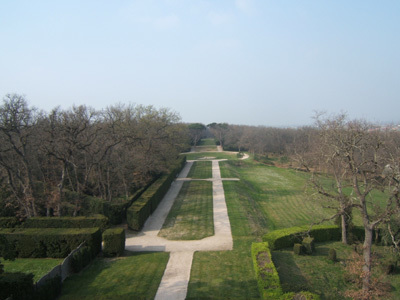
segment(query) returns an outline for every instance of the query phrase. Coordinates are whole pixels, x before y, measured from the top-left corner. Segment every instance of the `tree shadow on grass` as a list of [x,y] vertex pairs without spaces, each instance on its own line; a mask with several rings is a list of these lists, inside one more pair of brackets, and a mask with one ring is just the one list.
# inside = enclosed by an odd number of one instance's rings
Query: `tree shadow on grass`
[[292,292],[309,291],[310,287],[308,281],[303,275],[301,269],[297,265],[293,258],[292,254],[288,252],[274,251],[272,254],[272,259],[277,269],[279,276],[282,288],[284,292]]
[[185,300],[212,299],[261,299],[258,292],[256,280],[243,281],[224,279],[226,280],[221,279],[218,283],[214,284],[214,287],[210,289],[210,285],[209,281],[205,282],[197,282],[189,284],[189,290]]

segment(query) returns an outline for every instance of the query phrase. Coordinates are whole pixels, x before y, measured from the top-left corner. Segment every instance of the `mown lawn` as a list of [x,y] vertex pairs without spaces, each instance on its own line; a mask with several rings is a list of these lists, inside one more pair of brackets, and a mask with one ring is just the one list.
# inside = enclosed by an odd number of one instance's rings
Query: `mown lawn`
[[216,146],[216,143],[214,138],[204,138],[206,139],[201,139],[199,143],[198,142],[198,146]]
[[124,257],[111,259],[97,258],[85,269],[79,273],[67,278],[63,285],[62,292],[59,300],[92,299],[102,299],[106,300],[119,299],[153,299],[156,293],[167,263],[169,258],[169,254],[161,252],[159,253],[129,253]]
[[[295,292],[303,290],[307,290],[319,294],[322,300],[330,300],[349,299],[344,296],[344,291],[355,289],[355,286],[345,279],[349,277],[345,266],[355,259],[353,257],[354,251],[352,246],[342,244],[341,242],[316,243],[316,251],[312,256],[294,255],[292,249],[285,249],[278,251],[274,251],[272,255],[274,263],[278,270],[282,286],[285,292]],[[400,274],[398,270],[395,274],[387,276],[383,274],[384,258],[388,253],[385,247],[374,246],[373,250],[375,253],[374,257],[379,257],[380,261],[376,260],[373,269],[373,274],[374,278],[380,278],[382,282],[387,282],[391,287],[391,291],[384,297],[378,299],[390,299],[394,300],[400,298]],[[328,253],[330,248],[337,250],[337,260],[336,264],[328,259]]]
[[185,153],[181,155],[186,155],[188,161],[189,160],[197,160],[202,159],[206,160],[215,159],[221,159],[238,160],[237,155],[237,153],[223,152],[208,152],[204,153],[195,152],[191,153]]
[[289,169],[278,168],[273,166],[266,166],[248,159],[243,161],[226,161],[220,163],[222,177],[239,177],[240,181],[237,188],[243,196],[253,203],[255,214],[264,216],[267,221],[262,227],[262,231],[266,232],[278,229],[309,224],[330,215],[331,211],[322,207],[314,198],[305,194],[306,182],[306,176],[301,172]]
[[41,258],[17,258],[13,261],[5,260],[2,259],[1,261],[4,266],[4,272],[16,272],[31,273],[35,275],[33,279],[35,283],[37,281],[45,275],[56,266],[62,263],[63,259]]
[[210,161],[195,161],[192,166],[187,177],[189,178],[198,179],[205,179],[212,178],[212,162]]
[[159,233],[159,236],[172,240],[197,240],[214,235],[213,210],[212,182],[204,181],[191,181],[189,182],[184,182],[181,190],[172,207],[162,228]]

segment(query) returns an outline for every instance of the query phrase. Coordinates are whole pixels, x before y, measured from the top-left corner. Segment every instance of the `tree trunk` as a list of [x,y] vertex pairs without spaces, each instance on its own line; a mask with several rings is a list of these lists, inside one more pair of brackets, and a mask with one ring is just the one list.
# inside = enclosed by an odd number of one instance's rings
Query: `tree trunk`
[[369,291],[370,287],[371,267],[371,253],[373,234],[373,230],[374,229],[369,226],[365,226],[365,239],[363,247],[363,255],[364,263],[362,271],[363,271],[363,284],[362,289],[365,291]]
[[345,214],[342,214],[341,217],[341,222],[342,238],[342,243],[347,245],[348,244],[347,235],[347,225],[346,218]]

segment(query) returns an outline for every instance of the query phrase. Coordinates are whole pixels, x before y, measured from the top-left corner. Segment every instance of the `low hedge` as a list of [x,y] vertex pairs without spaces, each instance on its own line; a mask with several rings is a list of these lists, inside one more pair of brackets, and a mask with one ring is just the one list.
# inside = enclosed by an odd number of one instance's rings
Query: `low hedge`
[[45,283],[38,287],[37,288],[35,294],[35,299],[40,300],[52,300],[56,299],[61,292],[62,286],[62,281],[60,276],[56,276],[56,277],[49,279],[47,279]]
[[104,232],[103,235],[103,252],[104,256],[109,257],[118,256],[123,255],[125,248],[125,230],[122,228],[112,228],[114,229],[109,229]]
[[[101,250],[101,232],[99,228],[86,228],[82,229],[74,228],[9,228],[7,229],[0,229],[0,236],[3,236],[10,244],[11,250],[16,257],[27,258],[27,257],[38,258],[50,257],[53,258],[64,258],[74,249],[78,247],[84,240],[89,247],[94,258]],[[3,256],[1,252],[0,256]]]
[[127,222],[130,229],[136,230],[140,230],[149,216],[153,213],[169,189],[171,184],[184,166],[186,162],[186,156],[181,156],[175,168],[168,174],[163,175],[158,179],[149,187],[143,193],[127,210]]
[[89,228],[98,227],[103,231],[107,228],[108,224],[108,218],[103,215],[98,215],[94,216],[88,217],[83,216],[71,217],[33,217],[26,219],[22,226],[22,227],[27,228]]
[[278,299],[284,294],[281,287],[278,273],[272,261],[270,250],[267,242],[263,243],[252,243],[251,252],[258,285],[259,289],[262,299]]
[[262,243],[253,243],[252,245],[251,252],[258,285],[262,300],[263,299],[292,300],[292,299],[313,300],[320,300],[320,297],[317,295],[309,292],[289,293],[284,294],[280,284],[279,276],[275,266],[272,260],[271,254],[268,242]]
[[18,272],[14,273],[10,273],[4,272],[6,273],[0,274],[0,300],[6,299],[12,296],[12,300],[27,300],[34,299],[34,292],[35,292],[33,280],[33,274],[29,273],[29,274]]
[[0,228],[13,228],[19,226],[21,224],[20,220],[16,217],[0,217]]
[[[277,250],[290,247],[293,247],[295,243],[302,243],[302,239],[306,234],[310,227],[308,226],[295,227],[287,228],[270,232],[263,236],[263,241],[268,242],[271,250]],[[317,225],[313,226],[309,233],[311,237],[313,237],[315,242],[336,241],[341,241],[341,230],[338,226],[332,225]],[[360,240],[362,240],[364,236],[364,229],[361,227],[356,227],[353,231],[353,235]]]

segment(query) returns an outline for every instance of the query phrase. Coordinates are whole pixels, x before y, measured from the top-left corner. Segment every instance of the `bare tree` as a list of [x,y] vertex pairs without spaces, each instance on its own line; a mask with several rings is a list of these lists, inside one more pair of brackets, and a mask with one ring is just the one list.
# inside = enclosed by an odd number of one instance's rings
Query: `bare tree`
[[[320,139],[321,161],[320,167],[325,167],[324,171],[330,173],[334,179],[336,191],[335,195],[319,182],[315,181],[314,185],[318,192],[338,202],[337,214],[343,216],[346,208],[353,207],[359,210],[362,218],[365,235],[363,247],[363,256],[364,262],[362,270],[363,274],[363,291],[368,292],[370,287],[371,273],[371,251],[374,229],[398,211],[399,203],[399,145],[393,145],[393,140],[387,132],[371,131],[371,125],[362,121],[348,121],[345,115],[340,115],[336,117],[326,119],[318,118],[317,123],[321,133]],[[386,203],[378,203],[373,195],[372,191],[382,191]],[[344,192],[344,186],[348,186],[352,189],[349,194]]]

